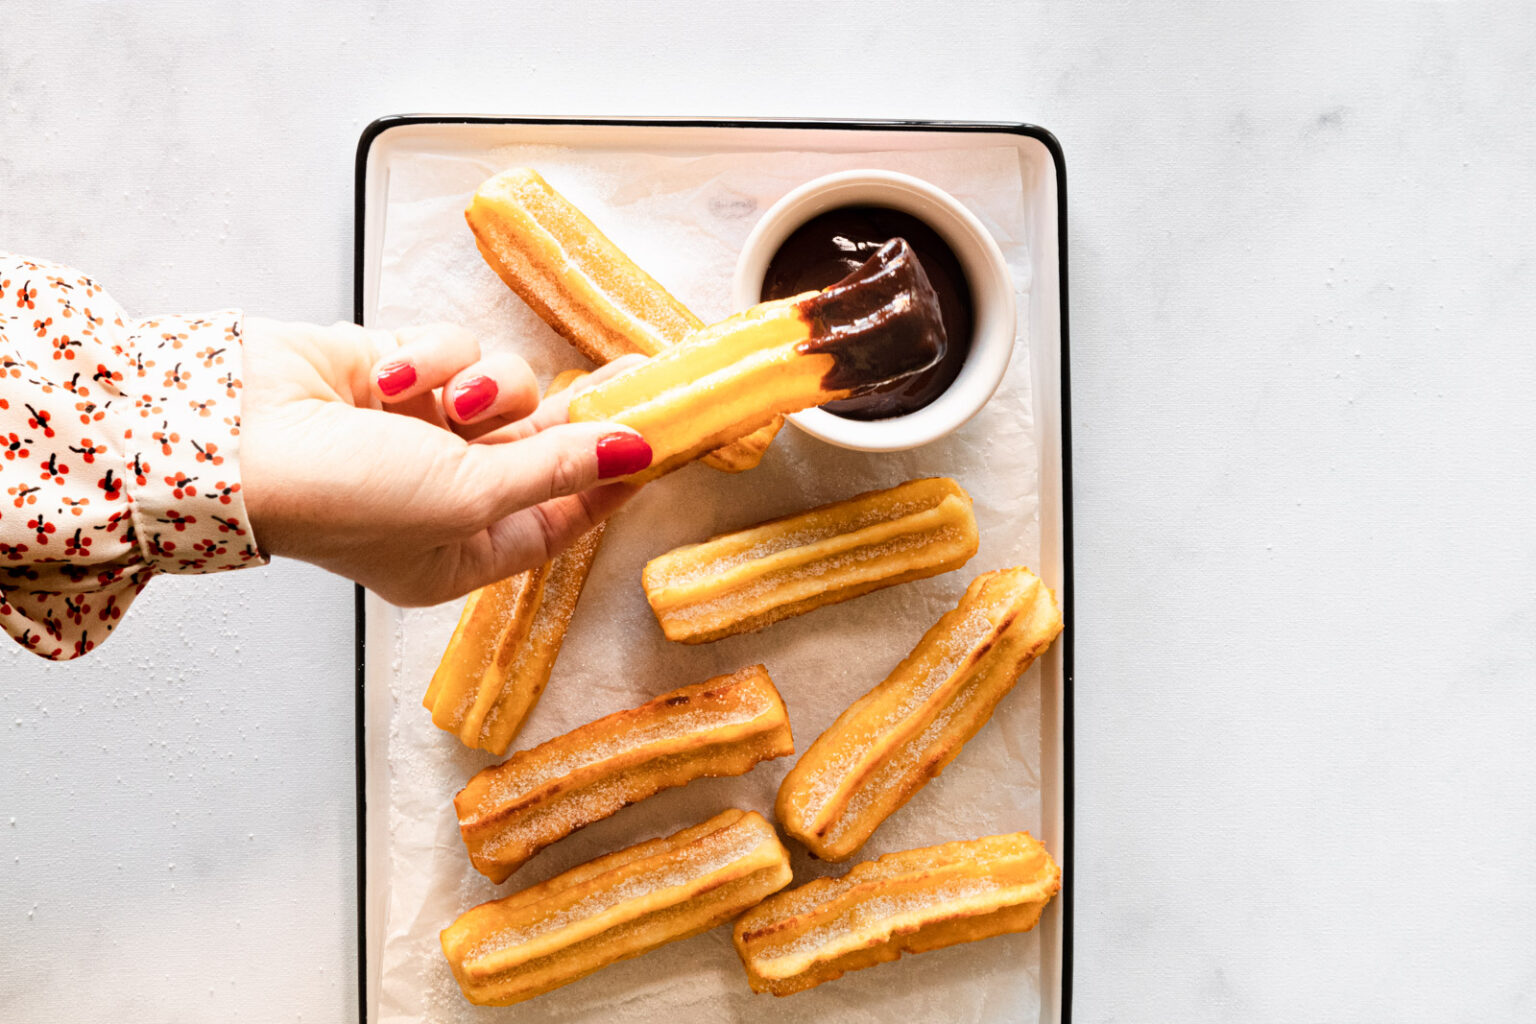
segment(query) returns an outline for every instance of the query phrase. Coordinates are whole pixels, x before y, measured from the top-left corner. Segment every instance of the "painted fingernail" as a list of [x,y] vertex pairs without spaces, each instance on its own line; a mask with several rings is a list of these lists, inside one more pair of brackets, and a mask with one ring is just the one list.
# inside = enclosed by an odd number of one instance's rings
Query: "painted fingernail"
[[494,380],[485,376],[477,376],[467,380],[456,389],[453,399],[454,414],[462,421],[466,421],[488,408],[494,401],[498,393],[498,387]]
[[407,389],[415,383],[417,375],[413,366],[405,362],[399,362],[387,365],[378,372],[377,379],[381,392],[388,396],[393,396]]
[[599,479],[607,479],[632,474],[648,467],[652,463],[653,454],[651,446],[638,433],[617,432],[600,437],[596,445]]

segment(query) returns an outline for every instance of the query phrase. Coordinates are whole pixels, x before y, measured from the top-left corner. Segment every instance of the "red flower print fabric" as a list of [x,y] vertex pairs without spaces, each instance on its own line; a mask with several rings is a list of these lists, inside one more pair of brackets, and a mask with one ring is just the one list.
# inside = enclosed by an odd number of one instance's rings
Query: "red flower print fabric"
[[108,636],[135,597],[156,573],[209,573],[264,563],[247,520],[238,478],[242,314],[230,310],[199,318],[161,317],[131,322],[92,279],[62,266],[0,253],[0,626],[21,645],[45,657],[62,660],[83,656]]

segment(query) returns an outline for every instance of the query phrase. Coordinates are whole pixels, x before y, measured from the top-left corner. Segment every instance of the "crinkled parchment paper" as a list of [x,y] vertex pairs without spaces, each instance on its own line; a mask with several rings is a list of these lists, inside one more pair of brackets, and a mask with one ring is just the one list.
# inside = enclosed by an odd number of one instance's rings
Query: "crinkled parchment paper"
[[[1023,314],[1031,278],[1019,163],[1012,147],[951,152],[648,152],[516,146],[458,157],[425,153],[391,161],[375,326],[446,320],[471,326],[487,348],[516,351],[547,381],[558,370],[587,364],[513,295],[481,260],[461,212],[480,181],[514,164],[535,166],[636,260],[708,322],[729,314],[729,284],[740,244],[763,211],[785,191],[817,175],[851,167],[887,168],[915,174],[949,190],[982,219],[1003,248],[1017,281],[1021,332],[1006,382],[983,412],[950,438],[914,451],[878,456],[834,449],[786,425],[759,469],[733,477],[696,464],[647,487],[610,525],[546,693],[518,738],[522,749],[670,689],[757,662],[765,663],[790,709],[797,751],[803,751],[846,705],[882,679],[981,570],[1038,562],[1037,473]],[[1038,1018],[1040,950],[1034,934],[1001,937],[884,964],[784,1000],[752,994],[725,927],[630,960],[515,1008],[481,1009],[464,1002],[440,952],[438,932],[465,909],[535,883],[603,853],[696,823],[730,805],[770,813],[774,794],[793,757],[767,762],[741,778],[700,780],[633,806],[544,850],[502,887],[473,872],[458,834],[450,799],[473,772],[497,760],[434,728],[419,702],[460,611],[460,602],[431,609],[391,611],[389,652],[368,652],[391,689],[387,731],[368,735],[368,772],[384,774],[386,807],[370,806],[371,824],[384,819],[387,855],[369,885],[385,887],[379,1019],[384,1022],[526,1021],[661,1022],[672,1024],[769,1019],[796,1022],[1030,1021]],[[665,641],[642,595],[639,570],[649,557],[722,531],[923,475],[953,475],[972,493],[981,536],[980,553],[961,570],[889,589],[711,645],[690,648]],[[858,859],[916,846],[1040,826],[1040,680],[1033,668],[959,758],[878,830]],[[847,869],[813,861],[791,841],[797,883]]]

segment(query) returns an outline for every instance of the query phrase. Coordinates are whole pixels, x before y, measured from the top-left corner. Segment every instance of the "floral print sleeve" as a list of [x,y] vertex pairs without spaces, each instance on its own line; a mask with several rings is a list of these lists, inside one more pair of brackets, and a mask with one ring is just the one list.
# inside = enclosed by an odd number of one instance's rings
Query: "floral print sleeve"
[[0,624],[15,641],[45,657],[62,660],[84,655],[108,636],[134,598],[157,573],[206,573],[264,563],[246,518],[238,469],[242,315],[232,310],[197,318],[163,317],[131,322],[94,281],[66,267],[0,253],[0,499]]

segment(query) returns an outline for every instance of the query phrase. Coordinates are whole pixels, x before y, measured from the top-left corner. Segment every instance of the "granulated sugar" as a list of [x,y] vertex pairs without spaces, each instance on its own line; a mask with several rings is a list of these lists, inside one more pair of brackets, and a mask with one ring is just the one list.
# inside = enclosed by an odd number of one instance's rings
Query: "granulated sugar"
[[800,547],[804,547],[832,537],[855,532],[880,523],[893,522],[933,507],[937,504],[937,500],[924,502],[898,502],[887,507],[861,510],[844,524],[812,523],[798,529],[771,536],[741,541],[730,550],[706,561],[696,561],[686,554],[658,565],[653,569],[656,587],[682,587],[699,580],[711,580],[741,565]]
[[[901,700],[893,710],[870,723],[871,739],[886,731],[921,707],[952,677],[975,648],[991,632],[992,624],[984,614],[976,610],[938,637],[937,660],[915,666]],[[812,776],[804,798],[807,817],[814,817],[844,782],[850,767],[867,753],[869,742],[861,746],[849,746]]]
[[681,738],[693,736],[703,741],[708,733],[752,721],[766,712],[768,707],[750,704],[733,710],[692,709],[682,713],[669,715],[646,726],[597,740],[577,751],[549,753],[520,766],[516,772],[508,772],[489,788],[483,806],[501,805],[527,797],[548,783],[585,767],[599,763],[622,753],[635,753],[652,744],[670,744]]
[[792,603],[833,587],[861,582],[858,570],[881,559],[923,549],[933,542],[945,539],[943,531],[903,534],[875,543],[862,545],[847,551],[827,554],[806,563],[778,568],[738,586],[715,598],[665,609],[667,615],[683,625],[707,619],[736,604],[755,611]]
[[750,853],[764,842],[765,836],[756,830],[739,829],[722,836],[717,833],[694,843],[683,851],[686,856],[663,861],[659,857],[644,870],[583,897],[572,899],[570,891],[555,893],[534,906],[535,911],[548,915],[527,928],[510,928],[497,931],[467,952],[464,960],[472,961],[498,951],[504,950],[558,930],[574,922],[591,917],[636,900],[659,900],[664,907],[666,890],[687,886],[720,870]]
[[973,897],[994,892],[999,888],[983,880],[966,879],[928,890],[902,892],[859,900],[821,925],[785,941],[764,943],[759,954],[766,960],[787,959],[813,953],[830,958],[861,946],[869,939],[885,939],[899,929],[910,928],[945,916],[953,912],[956,904]]

